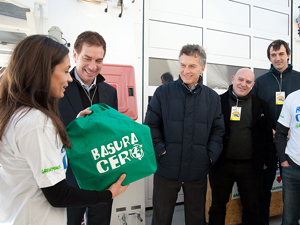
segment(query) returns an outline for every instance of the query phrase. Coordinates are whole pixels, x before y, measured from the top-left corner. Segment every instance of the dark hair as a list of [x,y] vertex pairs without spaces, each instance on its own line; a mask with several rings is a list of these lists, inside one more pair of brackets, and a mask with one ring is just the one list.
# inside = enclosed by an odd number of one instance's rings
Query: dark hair
[[184,46],[183,46],[180,52],[179,57],[179,58],[184,54],[188,56],[199,56],[200,60],[200,64],[202,67],[206,65],[206,53],[205,51],[200,45],[196,44],[188,44]]
[[161,78],[162,78],[167,82],[172,82],[173,80],[173,76],[168,72],[167,72],[163,74],[162,73]]
[[61,63],[66,55],[68,55],[69,51],[66,47],[49,37],[42,35],[32,35],[22,40],[15,48],[10,59],[10,62],[0,83],[0,139],[2,138],[5,128],[13,114],[23,106],[30,108],[23,116],[32,108],[40,110],[50,118],[56,128],[56,132],[60,135],[61,140],[66,147],[70,147],[71,144],[63,124],[59,118],[58,104],[58,99],[50,96],[51,76],[56,66]]
[[82,49],[82,45],[85,43],[89,45],[91,45],[102,46],[104,51],[104,57],[106,53],[106,43],[104,39],[99,33],[91,31],[86,31],[82,33],[77,37],[77,38],[74,45],[74,48],[77,54],[80,54]]
[[291,52],[291,51],[288,44],[285,41],[281,40],[276,40],[272,42],[268,47],[267,52],[267,56],[270,61],[270,50],[272,46],[274,51],[278,51],[280,48],[282,44],[285,47],[287,55],[290,56]]

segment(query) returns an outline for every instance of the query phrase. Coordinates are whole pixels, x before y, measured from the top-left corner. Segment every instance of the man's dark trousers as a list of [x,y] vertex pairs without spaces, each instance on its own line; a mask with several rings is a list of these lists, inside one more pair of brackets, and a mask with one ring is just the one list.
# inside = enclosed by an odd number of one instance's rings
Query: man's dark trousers
[[[91,207],[71,208],[67,208],[67,220],[69,225],[80,225],[82,222],[83,216],[86,211],[87,215],[88,221],[84,224],[89,225],[99,225],[99,221],[101,221],[101,225],[110,225],[111,213],[112,205],[113,201],[111,201],[110,204],[99,204],[95,206]],[[78,184],[72,170],[68,169],[66,174],[68,178],[68,183],[69,185],[74,187],[79,188]]]
[[262,188],[260,194],[259,200],[260,214],[260,224],[263,225],[269,225],[270,210],[271,194],[271,190],[276,176],[276,172],[278,161],[278,159],[276,155],[275,145],[274,143],[273,148],[273,149],[271,153],[270,160],[267,168],[263,173],[263,181]]
[[259,210],[258,199],[260,191],[261,179],[257,177],[256,173],[253,159],[240,161],[236,160],[225,160],[216,167],[213,167],[209,175],[210,183],[212,191],[212,206],[209,212],[209,225],[225,225],[226,208],[226,204],[229,200],[230,194],[235,181],[237,182],[238,189],[243,207],[242,225],[250,225],[259,224]]
[[[153,203],[153,214],[152,225],[171,225],[174,210],[179,192],[182,186],[184,194],[184,200],[185,222],[186,225],[206,225],[205,214],[205,207],[207,184],[207,177],[200,180],[188,182],[180,182],[173,180],[168,179],[158,175],[154,173],[154,180]],[[159,215],[160,220],[154,216]]]

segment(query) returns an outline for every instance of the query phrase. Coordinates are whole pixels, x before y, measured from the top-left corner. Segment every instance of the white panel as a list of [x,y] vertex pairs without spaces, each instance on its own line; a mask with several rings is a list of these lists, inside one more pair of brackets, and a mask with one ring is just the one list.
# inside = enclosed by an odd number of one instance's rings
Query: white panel
[[241,58],[250,58],[250,37],[248,36],[230,33],[213,30],[207,30],[207,53],[211,54],[227,56]]
[[253,24],[252,28],[275,33],[277,33],[285,35],[289,35],[288,30],[289,32],[289,15],[273,11],[266,9],[255,7],[253,7],[253,19],[252,17]]
[[149,47],[166,49],[175,50],[180,50],[183,45],[190,44],[197,44],[202,45],[202,28],[181,25],[162,22],[154,21],[149,21]]
[[153,0],[149,1],[149,6],[150,10],[153,10],[167,12],[172,13],[189,16],[197,17],[202,18],[202,0],[184,0],[186,1],[178,0]]
[[7,54],[0,54],[0,67],[7,67],[9,60],[10,56]]
[[208,1],[207,2],[207,19],[210,20],[225,23],[242,26],[245,27],[249,27],[250,25],[250,15],[249,17],[250,11],[250,6],[248,5],[236,2],[227,1],[221,0],[210,0]]
[[289,0],[260,0],[262,1],[271,2],[269,3],[281,5],[288,7],[289,5]]
[[[286,7],[286,8],[290,7],[289,0],[249,0],[230,0],[228,1],[238,2],[246,4],[250,4],[254,6],[270,9],[277,11],[283,12],[287,9],[282,8],[282,6]],[[292,0],[294,1],[296,0]]]
[[26,32],[28,29],[27,21],[22,19],[19,19],[7,16],[0,15],[0,27],[1,31],[16,32]]
[[34,3],[36,3],[32,0],[9,0],[6,2],[11,3],[23,8],[23,7],[25,8],[29,7],[27,8],[32,8],[33,10],[34,6]]
[[255,60],[261,60],[268,61],[267,53],[267,49],[269,45],[273,40],[266,40],[268,39],[255,38],[254,36],[253,41],[253,47],[252,45],[253,57],[251,57]]

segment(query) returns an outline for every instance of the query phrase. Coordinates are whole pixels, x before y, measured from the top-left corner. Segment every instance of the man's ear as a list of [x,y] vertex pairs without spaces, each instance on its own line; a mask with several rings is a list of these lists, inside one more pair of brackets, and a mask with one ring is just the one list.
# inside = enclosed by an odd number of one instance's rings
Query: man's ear
[[201,69],[200,75],[203,74],[204,71],[206,67],[205,64]]
[[232,75],[232,85],[233,83],[235,76],[236,75]]
[[74,48],[73,51],[73,58],[76,64],[77,58],[77,54]]

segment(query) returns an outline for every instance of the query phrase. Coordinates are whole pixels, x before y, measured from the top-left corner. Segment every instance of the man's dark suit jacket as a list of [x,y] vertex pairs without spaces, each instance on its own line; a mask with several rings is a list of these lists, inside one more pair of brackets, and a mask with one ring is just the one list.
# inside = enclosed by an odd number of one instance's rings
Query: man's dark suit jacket
[[[76,68],[75,66],[70,73],[70,74],[73,79],[73,81],[69,83],[64,93],[64,97],[59,100],[59,110],[61,115],[61,119],[65,126],[66,126],[75,119],[79,112],[84,109],[79,92],[78,86],[76,83],[74,71]],[[99,98],[99,103],[104,103],[118,110],[118,104],[117,93],[116,89],[108,84],[103,82],[105,80],[103,76],[99,74],[97,77],[97,82],[98,86],[97,90]],[[71,170],[68,167],[67,174],[67,180],[68,184],[74,187],[78,187],[77,182]]]
[[[264,164],[268,165],[270,153],[272,149],[273,139],[272,129],[271,118],[268,105],[265,101],[257,97],[252,95],[252,142],[253,156],[256,172],[258,176],[262,175]],[[215,165],[216,167],[225,160],[230,134],[230,120],[231,108],[229,105],[229,99],[230,97],[228,91],[221,95],[222,112],[224,116],[225,128],[225,133],[223,137],[223,150],[220,157]]]

